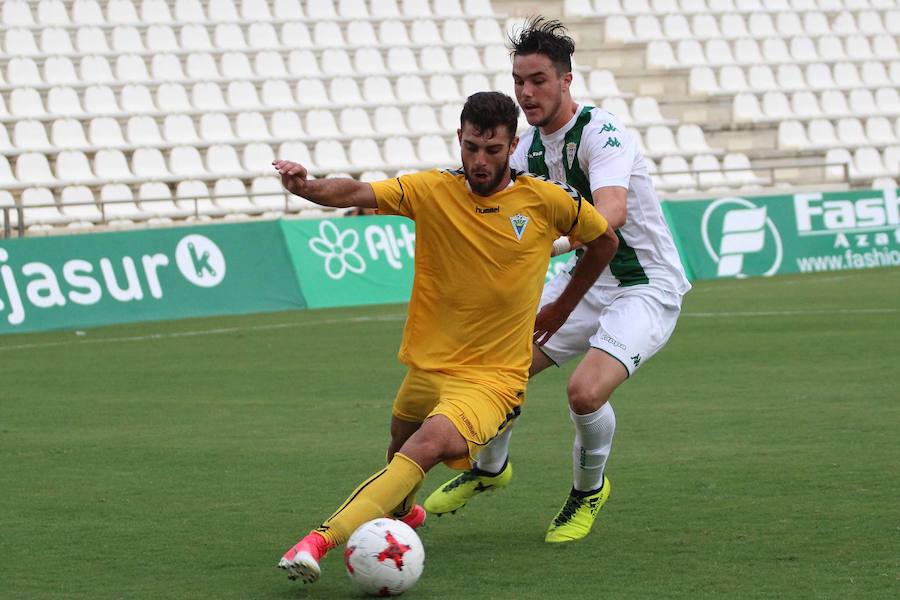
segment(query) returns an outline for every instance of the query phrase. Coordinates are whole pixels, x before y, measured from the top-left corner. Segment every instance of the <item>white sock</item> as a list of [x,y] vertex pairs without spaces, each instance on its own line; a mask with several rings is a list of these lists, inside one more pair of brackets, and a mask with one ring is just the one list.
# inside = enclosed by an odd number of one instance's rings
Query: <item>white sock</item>
[[595,412],[583,415],[576,414],[570,408],[570,415],[576,429],[576,434],[573,446],[573,486],[576,491],[596,491],[602,486],[605,466],[611,450],[616,421],[612,405],[608,402]]
[[508,459],[510,440],[513,422],[506,429],[492,440],[477,454],[475,467],[483,472],[494,474],[499,474],[504,467]]

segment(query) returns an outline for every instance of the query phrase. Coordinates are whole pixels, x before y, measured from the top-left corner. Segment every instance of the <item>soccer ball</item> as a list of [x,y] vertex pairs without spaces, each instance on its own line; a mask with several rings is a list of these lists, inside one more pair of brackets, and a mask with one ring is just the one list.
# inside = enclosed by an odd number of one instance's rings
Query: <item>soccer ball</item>
[[362,525],[349,537],[344,554],[345,564],[349,576],[356,586],[367,594],[379,596],[389,596],[398,595],[409,589],[417,582],[424,568],[424,548],[418,536],[412,528],[400,521],[387,518],[378,518]]

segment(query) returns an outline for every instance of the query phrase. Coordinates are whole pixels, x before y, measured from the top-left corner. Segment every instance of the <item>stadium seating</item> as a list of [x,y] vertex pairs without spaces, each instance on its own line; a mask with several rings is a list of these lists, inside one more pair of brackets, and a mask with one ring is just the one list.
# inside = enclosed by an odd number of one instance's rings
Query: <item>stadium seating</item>
[[[172,220],[289,214],[308,209],[310,203],[285,195],[269,172],[271,160],[278,155],[305,162],[317,177],[340,171],[364,179],[457,162],[458,113],[466,95],[489,87],[513,93],[505,34],[522,20],[501,13],[509,4],[476,0],[6,0],[0,13],[0,179],[4,187],[0,204],[12,202],[25,208],[23,224],[41,229],[61,226],[165,224]],[[558,3],[568,22],[600,32],[609,47],[639,48],[647,69],[685,78],[692,103],[730,105],[731,119],[718,125],[677,118],[666,95],[623,92],[621,69],[577,66],[572,88],[576,98],[601,104],[630,126],[651,162],[656,183],[666,192],[751,188],[772,182],[754,169],[752,156],[723,142],[746,131],[771,131],[772,149],[784,156],[813,154],[848,164],[851,185],[897,178],[896,149],[900,141],[900,6],[893,0],[564,0]],[[578,60],[590,66],[590,56],[579,51]]]

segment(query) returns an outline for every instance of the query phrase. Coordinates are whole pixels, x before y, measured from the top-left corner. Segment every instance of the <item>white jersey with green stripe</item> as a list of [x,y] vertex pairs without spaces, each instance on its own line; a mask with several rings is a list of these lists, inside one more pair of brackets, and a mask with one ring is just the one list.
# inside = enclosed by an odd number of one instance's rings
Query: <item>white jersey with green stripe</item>
[[686,293],[691,287],[686,277],[645,161],[632,134],[615,115],[600,108],[580,104],[573,118],[559,130],[549,135],[540,134],[533,126],[522,135],[510,163],[513,168],[565,182],[576,188],[587,200],[592,201],[591,193],[601,187],[617,186],[628,189],[626,223],[616,231],[620,241],[618,253],[594,285],[624,287],[638,285],[647,285],[681,294]]

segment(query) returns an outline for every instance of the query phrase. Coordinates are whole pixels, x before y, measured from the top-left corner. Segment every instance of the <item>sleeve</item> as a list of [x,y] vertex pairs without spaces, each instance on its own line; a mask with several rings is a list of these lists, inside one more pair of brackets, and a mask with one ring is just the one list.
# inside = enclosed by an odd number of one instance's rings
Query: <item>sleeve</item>
[[579,193],[573,188],[564,183],[554,182],[558,186],[553,195],[553,212],[551,216],[552,222],[559,235],[570,236],[582,242],[589,242],[604,234],[608,228],[608,224],[605,218],[595,209],[591,203],[581,197]]
[[436,182],[437,170],[427,172],[420,172],[404,175],[394,178],[371,183],[376,199],[379,214],[405,216],[415,221],[417,210],[422,202]]
[[511,168],[517,171],[524,172],[528,172],[528,165],[526,157],[527,148],[521,142],[517,147],[510,159],[509,163]]
[[636,150],[636,143],[630,131],[626,130],[616,119],[597,119],[583,138],[580,150],[580,162],[585,162],[592,192],[602,187],[616,186],[628,189]]
[[581,209],[575,224],[568,235],[582,242],[591,242],[605,233],[608,228],[608,223],[604,217],[587,201],[583,201]]

